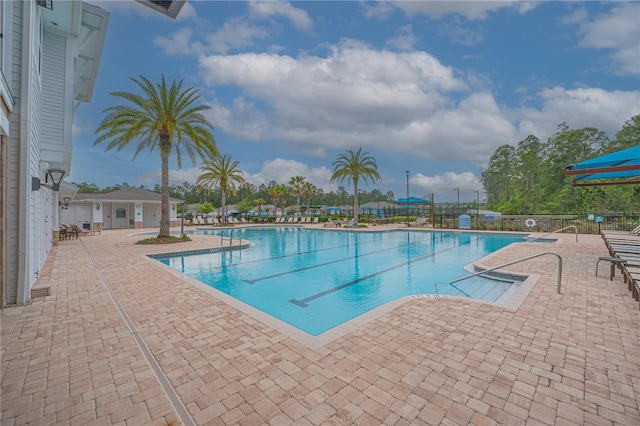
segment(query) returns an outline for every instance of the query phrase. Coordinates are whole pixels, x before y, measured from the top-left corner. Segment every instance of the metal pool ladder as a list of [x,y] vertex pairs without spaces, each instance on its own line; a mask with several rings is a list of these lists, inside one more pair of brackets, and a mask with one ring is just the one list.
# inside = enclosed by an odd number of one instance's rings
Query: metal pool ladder
[[232,229],[228,231],[223,229],[220,235],[221,239],[220,245],[223,246],[223,241],[224,243],[223,237],[226,235],[229,239],[229,246],[232,246],[233,242],[233,237],[234,231],[239,242],[240,240],[241,242],[241,238],[239,234],[235,229]]
[[534,255],[523,258],[504,264],[470,275],[445,283],[445,285],[451,285],[457,282],[480,275],[482,275],[495,270],[518,263],[538,257],[545,255],[553,255],[557,257],[558,261],[558,269],[557,292],[558,294],[562,294],[561,289],[562,263],[562,257],[556,253],[550,252],[543,252]]

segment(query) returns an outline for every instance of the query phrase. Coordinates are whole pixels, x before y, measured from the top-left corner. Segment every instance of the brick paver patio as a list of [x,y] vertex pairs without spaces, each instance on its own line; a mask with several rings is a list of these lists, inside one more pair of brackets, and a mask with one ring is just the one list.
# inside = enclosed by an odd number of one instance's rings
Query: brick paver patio
[[34,299],[27,305],[4,308],[1,314],[1,425],[99,424],[142,425],[180,424],[219,425],[333,425],[484,424],[640,425],[639,403],[640,383],[640,311],[619,274],[610,282],[607,267],[595,277],[595,260],[607,253],[601,237],[581,235],[577,244],[573,234],[560,235],[558,244],[522,243],[482,261],[485,266],[495,266],[544,251],[557,252],[563,259],[562,295],[556,293],[557,263],[553,257],[540,257],[505,269],[541,275],[518,309],[456,298],[415,298],[320,347],[308,345],[209,294],[178,273],[149,260],[144,254],[218,246],[219,238],[194,235],[193,242],[162,246],[138,246],[128,230],[116,230],[63,242],[53,250],[39,280],[51,284],[51,295]]

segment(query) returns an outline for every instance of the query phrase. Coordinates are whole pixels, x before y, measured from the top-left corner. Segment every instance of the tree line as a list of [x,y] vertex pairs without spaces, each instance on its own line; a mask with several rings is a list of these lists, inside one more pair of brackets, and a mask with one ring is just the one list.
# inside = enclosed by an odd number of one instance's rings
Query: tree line
[[[238,187],[236,192],[225,198],[227,203],[235,205],[242,204],[249,205],[251,209],[258,206],[257,201],[263,200],[262,205],[269,204],[275,204],[272,195],[275,188],[284,196],[284,200],[279,203],[279,209],[283,206],[287,207],[296,206],[297,192],[293,185],[272,180],[267,184],[256,185],[249,183],[243,186]],[[300,196],[300,206],[332,206],[353,205],[354,201],[353,194],[344,186],[338,186],[338,190],[326,192],[312,184],[305,179],[303,183],[312,185],[310,193],[307,185]],[[169,196],[178,199],[183,200],[188,204],[201,204],[207,202],[218,208],[222,205],[222,193],[216,189],[210,191],[204,190],[198,185],[186,181],[181,184],[169,184]],[[364,204],[370,202],[386,202],[393,203],[395,199],[394,193],[390,191],[384,193],[378,189],[373,189],[369,191],[359,189],[359,203]],[[77,184],[79,193],[107,193],[134,186],[125,182],[101,188],[94,183],[82,182]],[[135,187],[161,193],[161,185],[157,184],[152,187],[141,185]]]
[[540,141],[536,136],[531,135],[514,145],[502,145],[491,155],[487,168],[482,174],[481,180],[487,197],[488,208],[506,214],[554,214],[630,212],[638,213],[640,206],[640,185],[627,185],[576,187],[571,186],[572,177],[565,177],[564,166],[635,146],[640,145],[640,114],[629,119],[611,141],[604,132],[594,128],[571,129],[565,122],[558,125],[556,133],[545,142]]

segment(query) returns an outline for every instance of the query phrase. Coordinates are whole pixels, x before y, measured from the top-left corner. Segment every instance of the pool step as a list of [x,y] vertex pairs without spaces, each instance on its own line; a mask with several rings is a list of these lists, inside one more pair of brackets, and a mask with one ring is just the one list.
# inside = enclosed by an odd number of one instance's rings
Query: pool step
[[501,281],[479,277],[475,277],[452,284],[439,285],[438,288],[439,294],[468,297],[486,300],[489,301],[496,301],[512,284],[512,282]]

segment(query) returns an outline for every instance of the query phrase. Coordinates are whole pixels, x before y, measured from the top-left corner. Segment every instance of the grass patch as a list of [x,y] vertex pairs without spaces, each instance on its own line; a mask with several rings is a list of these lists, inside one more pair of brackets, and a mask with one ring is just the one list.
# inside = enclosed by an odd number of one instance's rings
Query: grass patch
[[140,245],[163,244],[167,244],[183,242],[191,241],[190,237],[186,236],[178,236],[160,237],[156,237],[144,239],[135,243]]

